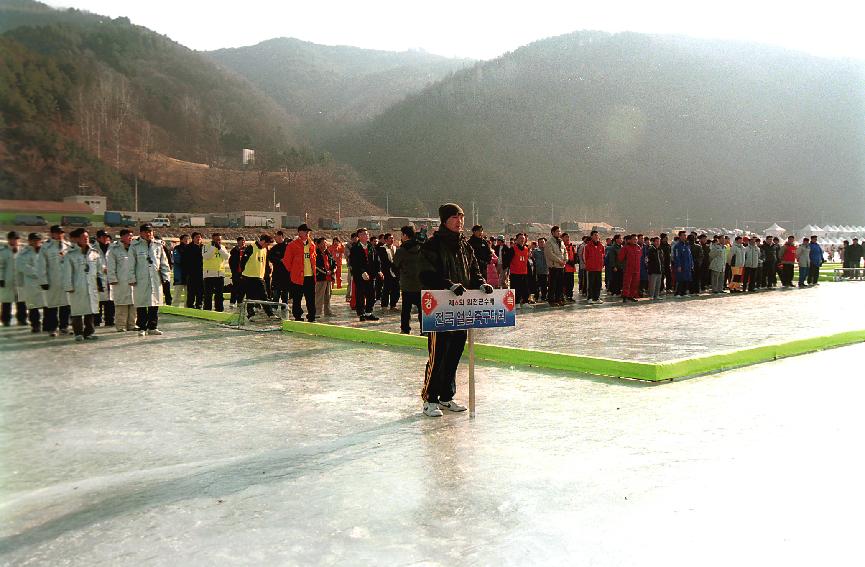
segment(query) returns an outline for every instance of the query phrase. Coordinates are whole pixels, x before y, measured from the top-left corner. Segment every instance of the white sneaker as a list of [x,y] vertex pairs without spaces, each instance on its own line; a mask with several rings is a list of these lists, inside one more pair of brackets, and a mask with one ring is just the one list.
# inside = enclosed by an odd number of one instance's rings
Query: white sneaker
[[161,330],[157,329],[150,329],[152,330],[148,330],[147,333],[149,335],[163,335],[163,333]]
[[433,417],[439,417],[443,416],[443,412],[439,408],[439,404],[435,403],[424,402],[423,407],[423,412],[426,416]]
[[458,403],[453,400],[446,402],[439,401],[438,406],[445,408],[453,412],[459,412],[466,411],[467,408],[458,404]]
[[142,329],[138,331],[138,336],[141,337],[145,336],[147,331]]

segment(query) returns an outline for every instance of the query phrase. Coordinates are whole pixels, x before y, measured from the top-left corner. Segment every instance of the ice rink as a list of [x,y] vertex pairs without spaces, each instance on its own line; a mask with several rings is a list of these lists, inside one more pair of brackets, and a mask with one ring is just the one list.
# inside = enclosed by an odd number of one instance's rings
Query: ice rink
[[[855,565],[860,561],[863,462],[859,454],[865,414],[861,411],[863,344],[707,376],[658,385],[481,364],[478,368],[478,416],[471,420],[466,413],[426,419],[419,412],[424,353],[274,333],[245,333],[206,322],[163,316],[164,337],[139,337],[100,330],[100,341],[80,344],[31,335],[26,328],[0,328],[3,388],[0,392],[2,467],[0,471],[0,564],[7,565],[689,565]],[[769,333],[776,320],[762,310],[748,334]],[[594,310],[614,329],[617,313],[637,314],[640,308]],[[707,313],[714,303],[695,299],[686,307]],[[466,399],[466,365],[461,366],[458,399]],[[820,289],[775,294],[797,299]],[[843,316],[849,298],[844,298],[836,313]],[[716,300],[720,307],[740,300]]]

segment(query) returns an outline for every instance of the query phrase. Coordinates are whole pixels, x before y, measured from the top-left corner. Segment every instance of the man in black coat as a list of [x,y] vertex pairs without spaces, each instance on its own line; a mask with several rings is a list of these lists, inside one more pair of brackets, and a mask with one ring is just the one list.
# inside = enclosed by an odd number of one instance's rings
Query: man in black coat
[[278,302],[288,304],[289,298],[289,291],[291,287],[290,275],[283,262],[283,260],[288,243],[284,234],[281,230],[276,232],[275,239],[276,244],[272,247],[268,253],[268,260],[272,268],[271,280],[272,284],[272,300]]
[[182,247],[180,254],[181,260],[181,273],[186,286],[187,293],[186,300],[186,307],[190,308],[201,309],[203,302],[204,288],[202,240],[202,235],[196,231],[192,235],[192,242]]
[[[439,207],[441,224],[437,232],[421,247],[422,263],[420,277],[423,289],[432,290],[448,289],[459,297],[468,289],[481,289],[486,293],[493,293],[493,287],[485,282],[471,248],[461,233],[464,223],[464,213],[458,205],[449,203]],[[456,412],[468,409],[453,400],[456,390],[455,376],[467,337],[467,331],[428,332],[428,357],[422,394],[424,415],[438,417],[443,415],[440,407]]]
[[349,255],[349,265],[351,269],[353,292],[355,296],[355,309],[360,321],[376,321],[380,319],[371,312],[375,301],[375,282],[383,278],[377,252],[374,245],[370,241],[368,232],[366,228],[361,228],[357,230],[358,242],[351,247]]
[[492,251],[486,240],[484,233],[484,229],[482,225],[476,225],[472,227],[472,235],[468,240],[468,244],[472,249],[479,266],[481,274],[485,276],[487,273],[487,269],[492,257]]

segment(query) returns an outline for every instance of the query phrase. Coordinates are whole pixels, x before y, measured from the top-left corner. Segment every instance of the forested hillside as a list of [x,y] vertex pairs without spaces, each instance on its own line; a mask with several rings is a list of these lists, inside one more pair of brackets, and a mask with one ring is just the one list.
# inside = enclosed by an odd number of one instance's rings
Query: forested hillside
[[335,155],[352,163],[384,190],[404,195],[404,205],[423,207],[418,201],[476,200],[488,218],[506,216],[547,221],[556,209],[562,219],[608,215],[618,222],[674,223],[685,218],[712,225],[748,219],[786,219],[804,222],[817,214],[854,223],[865,206],[865,75],[861,62],[834,61],[762,46],[626,33],[580,32],[537,42],[497,59],[475,66],[409,97],[334,145]]
[[299,170],[308,167],[331,169],[334,179],[347,177],[328,155],[298,144],[293,132],[294,121],[285,111],[243,79],[223,71],[209,59],[143,27],[133,25],[124,18],[112,19],[70,10],[56,11],[34,2],[3,0],[0,4],[0,22],[18,24],[0,36],[0,167],[0,195],[6,197],[57,198],[77,192],[79,186],[108,195],[113,208],[129,207],[132,203],[132,178],[137,174],[146,184],[158,178],[164,185],[157,188],[164,201],[161,210],[184,204],[202,208],[195,193],[200,188],[180,167],[174,176],[171,165],[179,160],[217,169],[240,169],[242,147],[256,148],[256,170]]

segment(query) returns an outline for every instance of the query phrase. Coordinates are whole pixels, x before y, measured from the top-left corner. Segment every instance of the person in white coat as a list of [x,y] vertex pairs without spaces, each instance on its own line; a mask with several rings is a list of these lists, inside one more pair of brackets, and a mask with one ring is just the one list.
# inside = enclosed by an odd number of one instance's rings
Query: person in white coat
[[12,315],[12,307],[15,306],[17,323],[22,326],[27,324],[27,310],[26,303],[19,297],[16,278],[16,258],[21,250],[20,237],[17,232],[12,231],[7,234],[7,245],[0,247],[0,325],[7,326],[11,325]]
[[46,288],[43,330],[56,337],[58,332],[67,335],[68,331],[70,313],[68,296],[63,288],[64,259],[71,246],[64,238],[65,232],[61,226],[55,225],[50,228],[50,240],[43,245],[39,255],[42,261],[42,268],[47,278],[48,288]]
[[[46,305],[45,291],[49,288],[41,257],[42,237],[39,233],[31,233],[28,237],[28,246],[24,247],[16,258],[16,285],[19,297],[26,304],[28,311],[28,317],[33,334],[41,332],[41,317],[40,312]],[[57,336],[55,331],[51,336]]]
[[76,341],[80,341],[96,339],[94,321],[95,315],[99,313],[99,299],[102,286],[101,281],[104,265],[99,251],[90,246],[89,234],[84,228],[78,228],[70,233],[70,237],[74,240],[75,244],[67,254],[64,263],[64,290],[69,294],[71,322]]
[[808,283],[807,285],[810,266],[810,240],[806,237],[796,251],[796,256],[799,267],[799,276],[798,287],[801,288],[808,287]]
[[136,311],[133,304],[133,286],[131,282],[129,266],[130,262],[130,249],[132,242],[132,232],[128,229],[122,229],[119,234],[120,240],[112,244],[106,257],[107,265],[108,279],[115,308],[115,320],[117,332],[123,332],[135,330]]
[[128,271],[130,283],[134,285],[133,297],[137,313],[137,319],[136,323],[139,330],[139,336],[164,334],[158,328],[158,307],[163,304],[163,283],[169,281],[171,270],[162,242],[154,239],[151,225],[145,224],[140,227],[140,238],[130,246]]
[[100,255],[105,269],[100,277],[102,284],[99,296],[99,310],[94,319],[94,323],[97,327],[103,324],[107,327],[114,326],[115,320],[115,306],[112,295],[112,288],[108,285],[107,268],[107,255],[112,242],[111,234],[101,229],[96,232],[96,238],[97,244],[95,248]]

